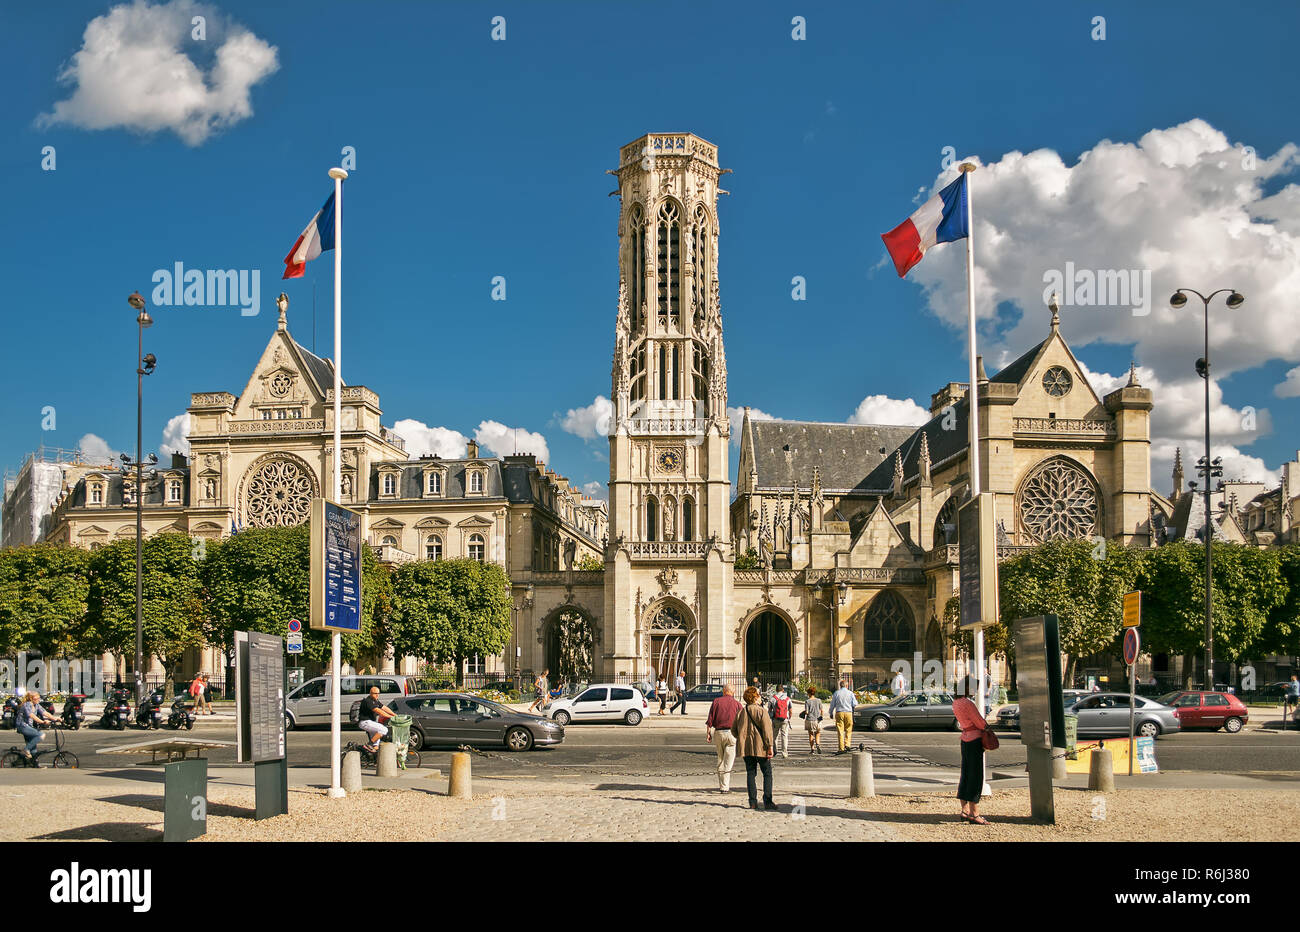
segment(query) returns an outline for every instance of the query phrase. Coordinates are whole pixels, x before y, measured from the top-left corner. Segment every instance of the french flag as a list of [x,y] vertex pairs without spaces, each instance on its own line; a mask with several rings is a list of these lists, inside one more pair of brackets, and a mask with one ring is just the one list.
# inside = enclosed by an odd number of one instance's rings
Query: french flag
[[926,251],[935,244],[950,242],[968,237],[968,202],[965,171],[957,179],[928,200],[904,222],[891,231],[882,235],[882,239],[893,261],[900,278],[921,261]]
[[306,262],[317,258],[322,252],[335,249],[335,196],[332,192],[326,201],[297,239],[284,261],[286,266],[282,279],[298,278],[304,275]]

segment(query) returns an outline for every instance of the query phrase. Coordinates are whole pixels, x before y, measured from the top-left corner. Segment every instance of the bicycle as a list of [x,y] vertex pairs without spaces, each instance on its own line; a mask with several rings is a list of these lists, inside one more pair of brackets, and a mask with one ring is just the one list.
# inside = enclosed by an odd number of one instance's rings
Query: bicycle
[[54,749],[36,750],[29,759],[23,754],[24,748],[10,747],[0,758],[0,768],[33,767],[40,768],[39,759],[44,755],[53,754],[53,767],[58,768],[79,768],[78,758],[73,752],[63,750],[62,725],[54,725],[49,728],[55,735],[55,745]]
[[[367,750],[365,745],[353,741],[347,743],[341,754],[341,763],[346,757],[347,753],[354,750],[360,753],[362,767],[373,769],[377,766],[377,753]],[[398,769],[420,768],[420,754],[408,746],[405,755],[398,754]]]

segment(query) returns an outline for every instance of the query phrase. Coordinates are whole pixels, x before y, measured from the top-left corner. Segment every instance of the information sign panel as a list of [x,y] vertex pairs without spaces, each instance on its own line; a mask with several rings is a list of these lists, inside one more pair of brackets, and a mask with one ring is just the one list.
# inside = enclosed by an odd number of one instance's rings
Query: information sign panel
[[313,499],[311,519],[311,604],[310,625],[313,629],[355,633],[361,630],[362,519],[360,514],[323,499]]

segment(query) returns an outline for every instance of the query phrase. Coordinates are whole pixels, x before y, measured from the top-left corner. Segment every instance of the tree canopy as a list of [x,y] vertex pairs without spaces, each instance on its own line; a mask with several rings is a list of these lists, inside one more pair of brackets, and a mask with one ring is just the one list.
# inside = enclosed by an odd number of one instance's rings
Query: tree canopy
[[511,636],[511,604],[508,579],[500,565],[469,559],[412,562],[399,567],[393,575],[393,596],[390,623],[393,648],[398,655],[410,655],[440,662],[454,662],[458,669],[465,658],[475,654],[486,656],[501,653]]

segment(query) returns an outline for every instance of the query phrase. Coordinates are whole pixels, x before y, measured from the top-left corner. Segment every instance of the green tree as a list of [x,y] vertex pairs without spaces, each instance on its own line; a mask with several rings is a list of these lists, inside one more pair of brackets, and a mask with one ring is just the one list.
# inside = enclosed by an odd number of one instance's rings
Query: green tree
[[[144,654],[157,657],[166,672],[167,687],[171,685],[185,652],[202,644],[204,607],[192,540],[186,534],[168,533],[148,538],[143,545],[142,632]],[[120,540],[94,551],[90,557],[91,575],[87,613],[91,629],[100,646],[117,654],[135,655],[135,596],[136,584],[135,541]]]
[[467,656],[497,654],[507,645],[511,632],[511,605],[508,580],[501,566],[469,559],[412,562],[399,567],[393,575],[393,597],[391,617],[392,643],[397,654],[454,663],[458,672]]
[[48,657],[76,655],[95,646],[87,636],[86,614],[89,589],[90,552],[79,548],[46,544],[0,549],[0,653],[11,654],[25,650],[35,650]]
[[[303,622],[303,658],[319,664],[329,663],[331,637],[328,631],[310,629],[310,532],[307,524],[292,528],[262,528],[246,530],[217,544],[208,543],[206,557],[198,567],[206,598],[205,634],[209,641],[230,652],[236,631],[253,631],[286,637],[290,618]],[[388,645],[387,616],[392,601],[388,569],[377,561],[370,547],[362,546],[362,628],[359,634],[344,634],[341,639],[341,658],[346,662],[357,665],[364,660],[378,661]]]
[[1065,683],[1073,680],[1075,665],[1079,658],[1114,646],[1122,625],[1122,595],[1133,588],[1141,558],[1138,552],[1117,544],[1106,544],[1104,554],[1089,540],[1050,541],[1003,562],[999,568],[1000,608],[1001,624],[1010,627],[1017,618],[1051,614],[1058,616],[1061,651],[1066,654]]
[[1272,609],[1254,654],[1261,656],[1269,654],[1290,655],[1300,654],[1300,544],[1291,544],[1277,551],[1278,568],[1286,594],[1281,602]]
[[[974,657],[974,643],[973,632],[960,628],[960,596],[954,594],[945,604],[943,620],[947,641],[970,657]],[[1011,630],[1009,625],[1001,620],[984,628],[986,656],[1000,655],[1009,656],[1012,650]]]
[[580,571],[604,571],[604,563],[602,559],[594,555],[588,554],[579,559],[576,565],[576,569]]
[[737,555],[734,568],[737,570],[756,570],[761,568],[758,553],[756,549],[751,547],[743,553]]

